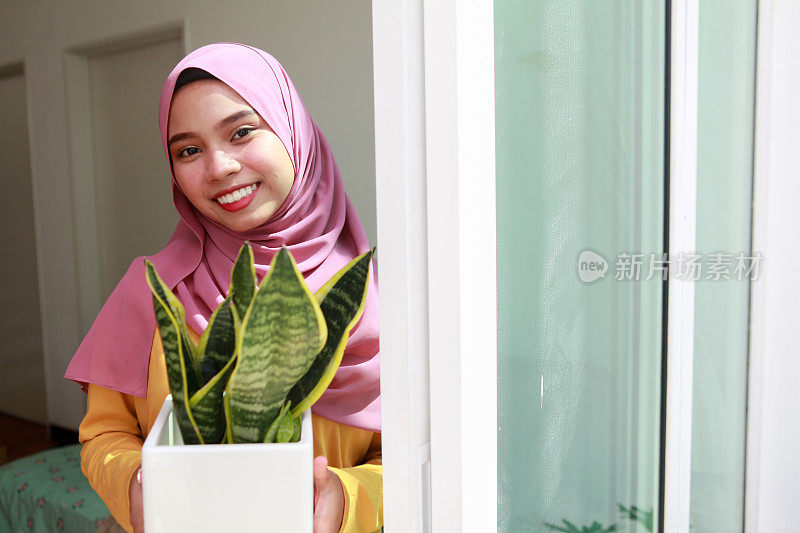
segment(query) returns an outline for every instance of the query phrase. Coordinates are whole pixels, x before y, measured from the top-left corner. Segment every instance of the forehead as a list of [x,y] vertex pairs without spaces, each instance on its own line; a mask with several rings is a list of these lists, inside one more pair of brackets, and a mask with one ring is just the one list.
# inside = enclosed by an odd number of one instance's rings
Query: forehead
[[198,80],[182,87],[173,95],[170,107],[169,119],[170,129],[188,121],[196,122],[206,120],[211,121],[218,120],[223,115],[227,116],[231,111],[235,111],[245,108],[253,109],[244,98],[227,84],[217,80]]

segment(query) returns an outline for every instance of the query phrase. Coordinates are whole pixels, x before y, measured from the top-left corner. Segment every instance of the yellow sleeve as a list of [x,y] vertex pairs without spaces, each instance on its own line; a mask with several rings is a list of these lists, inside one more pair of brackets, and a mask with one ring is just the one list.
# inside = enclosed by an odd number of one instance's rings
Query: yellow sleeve
[[344,496],[344,507],[342,525],[339,533],[371,533],[381,530],[383,523],[382,488],[382,466],[381,433],[374,433],[363,464],[347,468],[339,468],[329,467],[339,478],[342,485]]
[[136,416],[133,397],[128,395],[89,383],[87,413],[79,427],[79,440],[83,444],[81,452],[81,467],[90,484],[105,503],[118,523],[127,531],[131,532],[129,504],[129,488],[130,480],[141,463],[141,451],[143,440]]

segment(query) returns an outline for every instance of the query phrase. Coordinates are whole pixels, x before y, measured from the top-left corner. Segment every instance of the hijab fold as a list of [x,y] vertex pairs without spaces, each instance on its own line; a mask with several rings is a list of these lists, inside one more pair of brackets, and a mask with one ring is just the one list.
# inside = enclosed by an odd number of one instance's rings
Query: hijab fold
[[[273,257],[284,245],[290,250],[312,293],[355,257],[371,249],[364,228],[345,190],[329,145],[309,115],[287,73],[271,55],[250,46],[233,43],[220,43],[201,47],[185,57],[168,76],[160,97],[159,120],[163,148],[168,159],[167,124],[176,80],[183,70],[192,67],[203,69],[234,89],[271,127],[286,148],[295,170],[295,178],[286,200],[263,225],[240,233],[205,218],[188,200],[172,175],[173,202],[181,218],[165,249],[148,258],[184,306],[188,326],[201,335],[212,313],[228,293],[232,266],[244,241],[251,243],[259,285]],[[86,391],[88,382],[139,397],[146,396],[149,359],[156,324],[143,256],[137,257],[107,300],[67,368],[66,377],[81,384]],[[330,386],[312,408],[313,412],[336,422],[373,431],[381,431],[378,324],[377,269],[373,259],[364,312],[358,324],[351,331],[343,360]]]

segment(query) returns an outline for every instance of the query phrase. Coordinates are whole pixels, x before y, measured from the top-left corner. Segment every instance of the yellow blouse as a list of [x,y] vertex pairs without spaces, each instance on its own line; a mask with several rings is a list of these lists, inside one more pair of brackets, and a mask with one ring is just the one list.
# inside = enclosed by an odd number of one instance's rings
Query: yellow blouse
[[[119,524],[127,531],[131,531],[128,490],[131,479],[141,463],[141,448],[169,391],[164,354],[159,333],[156,328],[150,357],[147,394],[144,399],[90,384],[88,390],[87,413],[79,428],[79,440],[83,445],[81,453],[81,467],[91,485],[104,501]],[[381,434],[337,423],[311,413],[314,438],[314,456],[323,455],[327,458],[329,469],[340,478],[344,496],[344,512],[340,533],[370,533],[380,530],[383,523]],[[200,336],[190,329],[190,333],[196,344]]]

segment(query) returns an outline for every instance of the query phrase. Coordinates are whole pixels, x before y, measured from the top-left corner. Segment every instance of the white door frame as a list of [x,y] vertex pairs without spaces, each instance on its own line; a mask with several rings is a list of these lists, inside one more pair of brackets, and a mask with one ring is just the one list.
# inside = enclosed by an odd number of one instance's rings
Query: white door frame
[[432,520],[433,532],[484,532],[497,530],[497,409],[495,140],[494,69],[494,3],[450,0],[424,1],[424,28],[428,215],[431,405],[431,446]]
[[384,444],[384,517],[386,532],[487,532],[497,528],[496,259],[493,2],[459,2],[455,0],[382,0],[373,4],[377,205],[381,277],[382,396]]
[[428,532],[431,527],[423,528],[423,509],[430,509],[427,491],[422,488],[429,486],[422,472],[429,467],[430,452],[428,366],[428,285],[427,224],[426,213],[424,71],[422,44],[422,1],[403,2],[379,0],[372,4],[377,222],[380,286],[382,434],[384,476],[384,521],[386,532]]
[[745,504],[745,532],[787,531],[800,520],[800,458],[800,427],[797,423],[800,401],[796,378],[800,373],[800,336],[798,302],[800,298],[797,269],[800,259],[797,235],[797,204],[800,199],[800,183],[797,179],[797,145],[800,132],[800,39],[796,30],[800,24],[800,5],[796,2],[760,0],[758,6],[754,183],[753,204],[753,250],[762,253],[763,261],[758,276],[751,284],[751,326],[749,361]]

